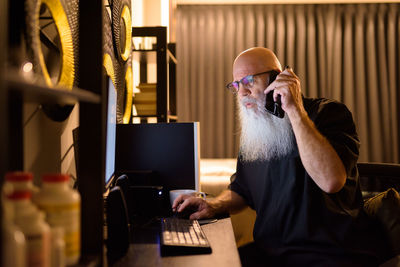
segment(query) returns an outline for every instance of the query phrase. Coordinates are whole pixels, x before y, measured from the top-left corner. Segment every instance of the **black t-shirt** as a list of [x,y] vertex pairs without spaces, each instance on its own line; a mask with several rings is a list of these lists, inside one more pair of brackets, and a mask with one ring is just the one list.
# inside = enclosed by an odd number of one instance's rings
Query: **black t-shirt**
[[320,189],[305,170],[302,164],[297,148],[287,157],[265,161],[242,162],[238,156],[236,178],[230,183],[230,189],[243,197],[249,206],[255,210],[257,215],[253,233],[255,242],[271,255],[275,256],[302,255],[312,253],[309,255],[326,255],[335,259],[341,256],[346,257],[353,255],[376,257],[375,249],[370,243],[376,241],[369,234],[370,226],[362,209],[363,202],[358,180],[358,175],[356,164],[359,153],[359,142],[351,112],[342,104],[332,100],[303,98],[305,109],[321,134],[327,138],[343,162],[348,176],[344,187],[337,193],[329,194]]

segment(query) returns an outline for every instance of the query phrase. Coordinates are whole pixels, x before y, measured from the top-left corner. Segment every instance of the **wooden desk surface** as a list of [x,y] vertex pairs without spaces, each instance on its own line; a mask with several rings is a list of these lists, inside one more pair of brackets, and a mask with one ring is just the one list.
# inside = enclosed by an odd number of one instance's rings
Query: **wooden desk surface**
[[212,254],[165,257],[161,257],[160,252],[158,236],[153,233],[142,231],[139,238],[132,243],[126,256],[114,264],[113,266],[179,266],[186,267],[207,266],[232,267],[241,266],[240,260],[237,249],[232,227],[230,218],[224,218],[217,221],[217,222],[204,225],[202,227],[210,243],[212,250]]

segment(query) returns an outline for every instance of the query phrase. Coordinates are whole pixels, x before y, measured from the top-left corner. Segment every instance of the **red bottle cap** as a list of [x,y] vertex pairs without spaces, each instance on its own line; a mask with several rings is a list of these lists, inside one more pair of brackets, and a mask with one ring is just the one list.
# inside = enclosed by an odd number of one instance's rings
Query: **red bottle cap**
[[45,182],[64,182],[69,181],[70,177],[68,174],[53,173],[51,174],[44,174],[42,177],[42,181]]
[[14,182],[31,181],[33,180],[33,174],[29,172],[17,171],[13,171],[15,172],[7,172],[5,176],[5,180],[7,181]]
[[26,199],[30,199],[32,194],[31,193],[30,191],[14,191],[14,192],[8,195],[7,196],[8,199],[15,200]]

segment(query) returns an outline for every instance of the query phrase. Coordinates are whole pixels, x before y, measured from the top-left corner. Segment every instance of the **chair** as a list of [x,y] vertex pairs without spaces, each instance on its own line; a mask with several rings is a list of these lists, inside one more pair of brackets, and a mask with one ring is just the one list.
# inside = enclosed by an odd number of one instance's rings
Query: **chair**
[[357,163],[360,179],[360,185],[364,200],[371,197],[390,188],[394,188],[398,192],[400,192],[400,164],[388,163]]
[[[390,258],[379,267],[396,267],[400,266],[399,239],[398,235],[399,231],[399,218],[398,213],[400,213],[399,204],[399,200],[393,199],[389,201],[385,200],[382,201],[382,197],[386,199],[384,192],[393,187],[398,192],[400,192],[400,164],[384,163],[358,163],[359,178],[362,194],[365,202],[364,207],[368,215],[378,219],[385,230],[385,232],[391,245],[392,251]],[[378,209],[371,213],[372,208],[380,207]],[[386,206],[381,206],[384,201]],[[396,202],[398,204],[391,205]]]

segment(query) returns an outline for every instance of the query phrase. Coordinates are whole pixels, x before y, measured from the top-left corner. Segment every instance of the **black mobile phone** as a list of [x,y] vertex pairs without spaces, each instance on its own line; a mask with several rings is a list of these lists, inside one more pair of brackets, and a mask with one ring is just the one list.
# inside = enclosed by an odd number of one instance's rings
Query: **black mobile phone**
[[[273,98],[273,94],[274,90],[271,90],[266,96],[266,100],[265,107],[267,111],[276,116],[280,118],[283,118],[285,113],[283,109],[281,107],[280,95],[277,96],[277,101],[275,102]],[[276,78],[279,73],[280,72],[275,71],[272,71],[270,74],[269,80],[267,86],[273,82]]]

